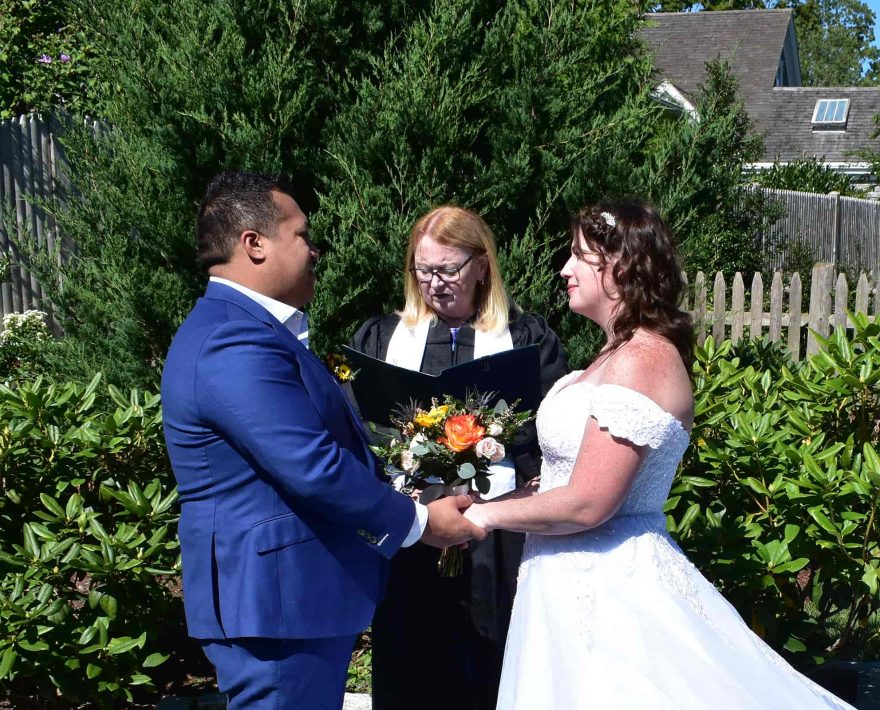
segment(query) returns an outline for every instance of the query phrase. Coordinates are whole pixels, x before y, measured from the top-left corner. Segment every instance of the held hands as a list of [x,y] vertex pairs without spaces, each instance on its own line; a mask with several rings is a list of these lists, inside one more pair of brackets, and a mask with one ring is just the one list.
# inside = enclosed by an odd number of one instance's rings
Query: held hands
[[490,502],[484,501],[475,494],[471,493],[473,504],[464,512],[464,517],[471,522],[488,532],[492,531],[499,527],[493,515],[493,511],[497,512],[496,504],[505,501],[528,498],[538,493],[540,482],[540,476],[527,482],[522,486],[504,495],[494,498]]
[[427,505],[428,513],[428,520],[426,528],[421,538],[422,542],[439,548],[443,548],[462,544],[471,539],[484,540],[487,534],[485,530],[469,521],[463,516],[461,511],[467,509],[471,506],[471,500],[466,494],[438,499]]
[[464,516],[470,522],[487,532],[493,530],[494,526],[491,521],[489,513],[491,504],[474,501],[476,502],[465,511]]

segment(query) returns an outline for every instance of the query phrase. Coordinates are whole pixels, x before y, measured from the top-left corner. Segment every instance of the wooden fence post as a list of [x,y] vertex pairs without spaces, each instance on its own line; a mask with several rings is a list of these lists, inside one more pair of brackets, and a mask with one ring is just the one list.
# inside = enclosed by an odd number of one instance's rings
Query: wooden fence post
[[715,278],[713,292],[713,323],[712,334],[716,345],[722,342],[725,338],[726,295],[726,287],[724,278],[722,272],[717,272]]
[[743,337],[744,325],[744,284],[742,276],[740,272],[736,272],[734,278],[732,291],[731,314],[731,340],[735,346]]
[[769,337],[771,342],[777,342],[781,339],[782,325],[783,285],[782,276],[781,272],[777,271],[773,275],[771,284],[769,328]]
[[825,263],[817,263],[813,268],[812,272],[809,308],[809,314],[806,355],[812,355],[819,351],[820,347],[816,335],[827,337],[829,332],[829,323],[831,311],[831,296],[833,280],[834,265]]
[[749,335],[750,339],[760,339],[763,325],[763,281],[760,272],[755,272],[752,282],[751,289],[751,310],[749,326]]
[[855,302],[855,313],[869,314],[869,308],[870,287],[866,273],[863,270],[860,274],[857,284]]
[[841,227],[841,208],[840,193],[836,191],[829,192],[829,197],[833,199],[832,208],[833,221],[832,222],[832,230],[833,237],[831,263],[835,266],[839,263],[840,257]]
[[787,347],[794,361],[800,361],[800,340],[801,324],[802,302],[802,287],[800,275],[796,272],[791,277],[789,292],[789,303]]
[[833,322],[830,329],[840,327],[848,328],[848,319],[847,315],[848,301],[848,285],[845,273],[841,272],[836,280],[834,294],[834,313]]
[[706,281],[704,272],[698,271],[695,278],[694,289],[694,308],[693,317],[696,329],[697,339],[697,344],[702,346],[706,338],[706,324],[707,306]]

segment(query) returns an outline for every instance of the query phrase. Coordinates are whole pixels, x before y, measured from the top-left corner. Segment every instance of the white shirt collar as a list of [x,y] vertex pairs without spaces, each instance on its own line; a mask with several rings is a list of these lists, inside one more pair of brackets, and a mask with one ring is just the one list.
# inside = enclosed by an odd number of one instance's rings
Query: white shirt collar
[[243,294],[263,307],[292,333],[308,348],[308,315],[294,307],[271,298],[265,295],[247,288],[235,282],[219,277],[211,276],[209,280],[229,287]]

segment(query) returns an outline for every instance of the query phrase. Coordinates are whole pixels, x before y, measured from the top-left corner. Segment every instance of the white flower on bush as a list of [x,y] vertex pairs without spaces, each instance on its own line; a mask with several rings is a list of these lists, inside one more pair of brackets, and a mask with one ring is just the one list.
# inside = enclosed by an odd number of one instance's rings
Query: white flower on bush
[[489,425],[487,429],[487,433],[490,437],[494,437],[498,436],[502,433],[503,429],[501,425],[495,422],[494,422]]
[[503,445],[490,436],[488,436],[479,441],[475,448],[476,455],[489,459],[490,463],[496,463],[502,460],[505,455],[505,449]]
[[412,451],[404,451],[401,456],[401,465],[404,471],[411,473],[416,471],[419,467],[419,463]]
[[46,323],[47,314],[38,310],[29,310],[22,313],[10,313],[3,317],[2,324],[2,332],[0,332],[0,344],[5,344],[33,342],[38,342],[49,338],[49,333]]

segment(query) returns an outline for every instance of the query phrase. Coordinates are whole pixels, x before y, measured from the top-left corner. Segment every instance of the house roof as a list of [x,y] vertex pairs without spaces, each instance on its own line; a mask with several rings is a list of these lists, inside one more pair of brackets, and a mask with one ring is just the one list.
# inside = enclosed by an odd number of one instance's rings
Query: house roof
[[773,87],[782,54],[782,50],[792,17],[791,9],[761,11],[745,10],[685,12],[681,13],[652,13],[645,16],[646,24],[640,34],[654,55],[659,80],[667,80],[692,99],[696,96],[705,77],[705,65],[710,61],[718,59],[729,60],[747,106],[755,95]]
[[[786,162],[806,156],[820,158],[829,163],[851,163],[860,161],[851,152],[870,146],[880,147],[880,140],[870,138],[876,127],[872,117],[880,112],[880,88],[774,86],[783,55],[791,62],[798,62],[793,35],[786,52],[787,33],[793,31],[792,10],[705,11],[680,13],[655,13],[646,15],[646,25],[640,34],[654,55],[657,84],[666,80],[694,101],[706,76],[705,63],[718,58],[729,59],[746,109],[764,138],[764,161],[780,160]],[[845,131],[813,130],[812,121],[816,100],[823,99],[850,99],[848,119]]]
[[[861,88],[809,87],[777,87],[768,93],[765,101],[750,108],[750,114],[763,131],[765,160],[789,161],[807,156],[823,159],[828,163],[843,162],[857,162],[862,159],[850,155],[852,151],[871,146],[877,147],[878,141],[871,137],[877,127],[873,120],[874,115],[880,113],[880,88],[868,87]],[[845,131],[814,130],[811,122],[816,102],[821,99],[849,99],[849,111]]]

